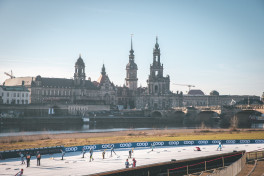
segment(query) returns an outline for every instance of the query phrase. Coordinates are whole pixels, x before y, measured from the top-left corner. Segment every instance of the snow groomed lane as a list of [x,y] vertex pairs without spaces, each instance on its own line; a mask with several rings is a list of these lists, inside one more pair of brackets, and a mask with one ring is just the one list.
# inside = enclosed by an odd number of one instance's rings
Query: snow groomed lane
[[[80,151],[72,152],[66,152],[63,160],[61,160],[61,154],[43,155],[41,161],[41,165],[37,167],[37,161],[35,156],[32,156],[31,163],[30,167],[27,168],[26,165],[21,165],[20,158],[16,158],[3,160],[0,161],[0,175],[15,175],[20,169],[24,169],[24,175],[28,176],[32,175],[41,175],[45,176],[54,175],[76,176],[93,174],[103,172],[121,169],[125,169],[125,162],[127,158],[131,165],[133,157],[137,162],[137,166],[141,166],[151,164],[170,161],[173,159],[180,160],[225,153],[242,150],[246,150],[247,152],[257,150],[264,149],[264,144],[224,144],[222,150],[222,151],[217,150],[218,145],[200,145],[201,151],[195,151],[195,145],[191,146],[181,146],[165,147],[155,146],[153,150],[149,147],[139,148],[135,148],[115,149],[116,154],[112,153],[112,158],[110,149],[98,150],[94,150],[93,156],[94,160],[90,162],[89,152],[86,153],[84,158],[82,158],[82,154]],[[128,159],[130,149],[133,149],[132,158]],[[102,158],[102,152],[105,150],[105,159]]]

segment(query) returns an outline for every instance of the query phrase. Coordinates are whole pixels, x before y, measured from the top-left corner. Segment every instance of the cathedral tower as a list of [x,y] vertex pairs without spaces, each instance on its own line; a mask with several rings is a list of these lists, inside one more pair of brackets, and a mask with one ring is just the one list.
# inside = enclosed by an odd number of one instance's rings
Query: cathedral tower
[[134,53],[132,41],[132,35],[131,37],[131,48],[129,58],[129,62],[126,66],[126,76],[125,80],[126,82],[126,86],[131,90],[136,90],[137,88],[137,80],[138,82],[137,73],[137,69],[138,71],[137,65],[134,61]]
[[74,85],[77,86],[84,86],[85,84],[85,77],[86,79],[85,70],[85,65],[83,59],[82,60],[81,55],[79,55],[79,57],[75,64],[74,82]]
[[155,95],[162,95],[168,93],[169,93],[170,89],[169,84],[170,86],[170,80],[169,76],[165,77],[163,77],[163,64],[161,64],[160,59],[160,50],[158,42],[158,38],[156,36],[156,42],[155,47],[153,50],[153,62],[151,66],[150,64],[150,73],[148,81],[147,79],[148,87],[148,94]]

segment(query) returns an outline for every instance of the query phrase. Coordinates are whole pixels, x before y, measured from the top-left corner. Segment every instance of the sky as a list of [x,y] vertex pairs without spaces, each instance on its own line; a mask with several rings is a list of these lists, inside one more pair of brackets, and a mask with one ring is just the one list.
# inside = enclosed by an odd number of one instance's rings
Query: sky
[[173,85],[178,84],[196,85],[193,89],[200,89],[207,95],[213,90],[217,90],[222,95],[256,95],[261,96],[264,91],[264,1],[260,0],[184,0],[85,0],[47,0],[43,1],[37,0],[0,0],[0,85],[7,77],[3,72],[12,72],[17,77],[40,75],[44,77],[72,78],[74,74],[74,65],[80,54],[84,61],[86,66],[85,70],[87,78],[90,77],[92,81],[96,81],[100,75],[102,65],[105,64],[106,71],[110,79],[115,85],[122,86],[125,82],[126,71],[125,67],[129,60],[130,40],[133,33],[133,46],[135,57],[135,61],[138,66],[138,86],[147,86],[147,81],[150,70],[150,65],[153,60],[153,50],[157,35],[161,53],[161,61],[164,67],[164,76],[170,75],[171,89],[174,92],[178,90],[184,93],[189,90],[187,86]]

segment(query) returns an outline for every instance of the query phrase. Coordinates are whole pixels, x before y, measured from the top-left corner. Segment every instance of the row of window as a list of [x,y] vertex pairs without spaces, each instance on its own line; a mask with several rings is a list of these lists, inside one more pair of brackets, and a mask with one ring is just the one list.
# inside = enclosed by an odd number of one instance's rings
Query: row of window
[[[53,89],[55,90],[35,90],[37,91],[31,90],[38,95],[47,96],[68,96],[75,95],[75,92],[73,92],[70,90],[59,90]],[[84,91],[82,91],[80,95],[83,96],[98,96],[98,94],[93,93],[86,91],[86,95]]]
[[7,99],[6,104],[29,104],[28,100],[13,100],[15,99],[11,100]]
[[10,97],[8,96],[13,97],[27,97],[30,95],[27,93],[20,93],[22,92],[18,93],[13,93],[5,92],[7,93],[2,92],[2,96],[3,98],[6,94],[6,97]]

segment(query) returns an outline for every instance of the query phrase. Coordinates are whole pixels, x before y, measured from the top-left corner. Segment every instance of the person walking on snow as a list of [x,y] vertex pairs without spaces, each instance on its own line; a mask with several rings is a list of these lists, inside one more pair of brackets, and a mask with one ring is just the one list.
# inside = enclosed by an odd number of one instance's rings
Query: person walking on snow
[[61,149],[61,153],[62,159],[60,160],[63,160],[63,158],[65,154],[66,153],[62,150]]
[[93,157],[93,150],[94,149],[90,148],[90,161],[89,161],[90,163],[92,159],[92,162],[94,160]]
[[155,145],[152,143],[151,146],[152,151],[151,149],[152,152],[153,150]]
[[128,159],[126,159],[125,166],[127,168],[129,168],[129,164]]
[[134,162],[133,163],[132,167],[136,167],[136,161],[134,157],[132,161]]
[[112,152],[115,153],[116,156],[116,154],[114,150],[114,146],[112,146],[111,151],[111,158],[112,156]]
[[40,166],[40,163],[41,155],[39,151],[38,150],[36,155],[37,159],[37,166]]
[[30,167],[30,163],[31,155],[30,156],[29,152],[27,152],[26,157],[27,163],[27,167]]
[[21,164],[25,164],[24,158],[24,154],[21,152],[19,152],[19,153],[21,160]]
[[219,148],[221,152],[222,146],[221,142],[220,141],[217,149],[217,152]]
[[132,153],[132,149],[130,149],[129,152],[129,158],[131,158]]
[[102,156],[104,160],[105,158],[105,149],[102,153]]
[[83,159],[86,152],[85,148],[83,146],[82,150],[82,154],[84,155],[82,157]]

